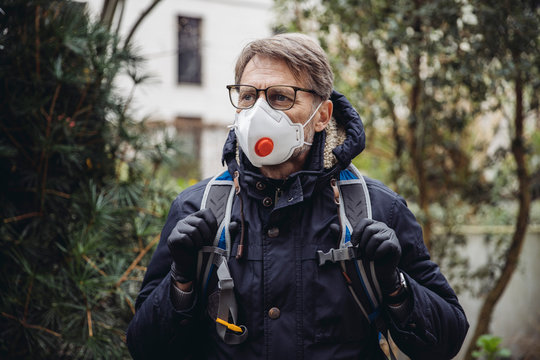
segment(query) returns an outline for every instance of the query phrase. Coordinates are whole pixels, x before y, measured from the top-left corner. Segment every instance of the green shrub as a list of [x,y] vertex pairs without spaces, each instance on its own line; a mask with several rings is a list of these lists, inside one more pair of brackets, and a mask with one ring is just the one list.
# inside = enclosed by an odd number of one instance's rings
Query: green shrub
[[144,270],[144,265],[158,240],[161,227],[176,189],[157,177],[158,169],[172,152],[173,143],[166,139],[154,144],[143,123],[130,119],[126,101],[114,92],[113,80],[122,72],[137,76],[140,59],[119,46],[119,40],[104,27],[90,21],[81,3],[67,1],[12,0],[2,2],[0,15],[0,205],[0,357],[13,359],[120,358],[129,357],[124,342],[125,330],[134,310],[134,302]]
[[510,349],[504,348],[499,348],[502,341],[502,338],[492,335],[488,334],[484,334],[478,338],[476,344],[479,349],[473,352],[472,355],[475,358],[486,360],[497,360],[508,359],[511,355]]

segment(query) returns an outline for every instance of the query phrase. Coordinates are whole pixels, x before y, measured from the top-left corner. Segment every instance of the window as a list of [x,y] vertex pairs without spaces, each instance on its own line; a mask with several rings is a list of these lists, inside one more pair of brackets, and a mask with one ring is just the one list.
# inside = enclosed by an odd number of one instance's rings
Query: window
[[201,19],[179,16],[178,19],[178,83],[184,83],[201,84],[201,67],[202,63],[201,54]]
[[200,178],[201,143],[203,127],[202,119],[194,117],[177,117],[174,122],[174,126],[176,129],[176,137],[180,151],[180,156],[175,162],[175,175],[186,178]]
[[201,118],[195,117],[176,117],[174,124],[177,131],[177,137],[182,144],[182,150],[187,154],[195,158],[199,158],[201,143],[201,135],[203,126]]

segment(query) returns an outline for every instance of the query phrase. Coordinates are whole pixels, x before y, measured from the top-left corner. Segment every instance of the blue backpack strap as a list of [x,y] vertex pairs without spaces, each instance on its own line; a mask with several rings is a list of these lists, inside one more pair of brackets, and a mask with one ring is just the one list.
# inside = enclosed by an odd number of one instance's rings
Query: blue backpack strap
[[234,193],[234,183],[232,177],[228,171],[226,171],[213,177],[208,183],[205,189],[201,203],[200,209],[210,208],[215,216],[218,224],[218,230],[216,233],[214,241],[211,247],[204,247],[199,253],[197,272],[197,277],[200,281],[205,280],[202,284],[202,293],[206,296],[206,290],[211,273],[213,271],[219,256],[224,256],[228,259],[230,251],[230,235],[228,227],[230,222],[230,215]]
[[[339,208],[341,225],[341,234],[339,248],[346,249],[352,246],[350,240],[354,230],[352,224],[356,224],[363,218],[372,218],[370,197],[365,180],[358,170],[352,164],[346,169],[341,171],[337,186],[339,190],[340,198],[340,204]],[[355,294],[353,296],[370,323],[379,315],[380,305],[382,298],[379,285],[376,279],[373,262],[366,263],[355,256],[353,261],[340,261],[341,265],[344,272],[349,275],[349,279]]]
[[370,197],[365,180],[358,170],[351,164],[348,168],[340,172],[339,180],[336,182],[340,193],[340,216],[342,223],[342,232],[340,242],[340,247],[344,247],[346,243],[350,241],[353,230],[351,222],[355,224],[362,218],[372,218],[372,213]]
[[229,228],[235,189],[234,179],[229,172],[225,171],[211,179],[206,186],[201,203],[201,209],[210,208],[214,214],[219,225],[212,246],[204,246],[199,253],[197,267],[197,277],[203,299],[206,299],[210,291],[217,288],[219,298],[216,313],[216,331],[225,343],[232,345],[244,342],[247,338],[248,332],[246,327],[242,325],[236,325],[237,319],[237,305],[234,290],[234,283],[229,271],[227,262],[230,256],[231,240]]
[[216,176],[210,180],[205,189],[201,203],[201,209],[210,208],[213,212],[219,225],[213,245],[227,251],[227,260],[230,255],[230,235],[229,230],[230,218],[232,206],[232,202],[235,192],[233,179],[229,172],[225,170],[225,172]]

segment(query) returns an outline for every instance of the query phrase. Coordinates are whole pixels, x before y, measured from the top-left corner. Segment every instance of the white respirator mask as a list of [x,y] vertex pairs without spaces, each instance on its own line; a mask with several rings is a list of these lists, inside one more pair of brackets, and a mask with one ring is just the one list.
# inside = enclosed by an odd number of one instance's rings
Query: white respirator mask
[[291,157],[295,149],[311,144],[304,141],[304,127],[307,126],[322,104],[322,101],[304,124],[293,123],[286,113],[280,110],[275,110],[261,97],[252,108],[243,110],[236,114],[235,123],[229,127],[235,128],[234,129],[239,146],[252,164],[257,167],[268,165],[275,165],[283,163]]

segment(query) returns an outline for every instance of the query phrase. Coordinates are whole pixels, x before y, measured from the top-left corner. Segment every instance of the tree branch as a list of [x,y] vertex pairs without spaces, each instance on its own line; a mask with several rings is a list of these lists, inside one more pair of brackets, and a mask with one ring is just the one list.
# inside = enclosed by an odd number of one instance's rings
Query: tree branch
[[28,313],[29,304],[33,286],[34,278],[32,275],[30,282],[27,292],[27,296],[26,298],[24,310],[23,319],[22,321],[26,323],[26,321]]
[[35,165],[35,161],[32,158],[26,151],[25,147],[20,144],[17,140],[17,139],[12,136],[9,132],[7,128],[0,121],[0,127],[6,134],[13,144],[17,147],[21,154],[23,154],[26,159],[27,159],[29,163]]
[[110,29],[116,8],[118,4],[118,0],[105,0],[103,4],[103,6],[100,19],[102,23],[106,24],[108,29]]
[[85,302],[86,307],[87,323],[88,329],[88,333],[89,337],[93,337],[93,333],[92,318],[91,312],[86,295],[83,294]]
[[524,129],[523,126],[524,119],[523,112],[523,79],[519,70],[515,82],[515,96],[516,100],[514,121],[515,127],[515,134],[512,144],[512,151],[517,167],[517,174],[519,186],[519,191],[518,195],[519,203],[519,207],[515,229],[510,246],[506,254],[505,261],[502,271],[494,286],[488,293],[483,303],[479,313],[478,322],[473,336],[467,350],[466,360],[472,360],[472,354],[476,345],[476,339],[480,336],[489,332],[489,328],[495,307],[507,286],[517,266],[525,238],[528,225],[531,202],[530,180],[527,169],[525,140],[523,134]]
[[33,217],[37,217],[42,216],[42,213],[40,212],[33,212],[25,214],[24,214],[9,218],[7,218],[3,219],[3,222],[6,223],[14,222],[22,220]]
[[47,142],[43,148],[41,155],[40,166],[41,171],[41,165],[45,162],[42,174],[41,191],[41,206],[40,210],[43,211],[45,200],[45,193],[48,170],[49,154],[45,154],[48,152],[48,143],[50,136],[51,132],[52,118],[61,87],[61,84],[57,84],[53,97],[49,111],[46,118],[47,122],[47,125],[45,137]]
[[98,267],[87,255],[82,255],[83,259],[93,268],[100,274],[105,277],[108,276],[105,272]]
[[20,323],[23,327],[28,328],[44,331],[56,337],[62,338],[61,337],[63,336],[61,334],[54,331],[38,325],[27,324],[24,320],[21,320],[12,315],[8,314],[4,312],[1,312],[0,314],[5,317],[11,319]]
[[142,250],[141,250],[137,257],[135,259],[114,286],[118,287],[127,279],[129,275],[138,264],[145,254],[158,242],[160,238],[160,234],[159,234]]
[[41,6],[37,5],[39,6],[36,6],[35,15],[35,21],[34,23],[36,35],[35,44],[35,57],[36,75],[39,81],[40,79],[41,81],[40,74],[40,41],[39,34],[40,24]]
[[135,32],[144,19],[154,8],[161,0],[153,0],[152,4],[144,11],[141,14],[137,20],[132,27],[124,43],[124,48],[126,48],[130,42]]
[[128,305],[133,315],[135,315],[135,308],[131,300],[127,297],[125,297],[126,302]]

